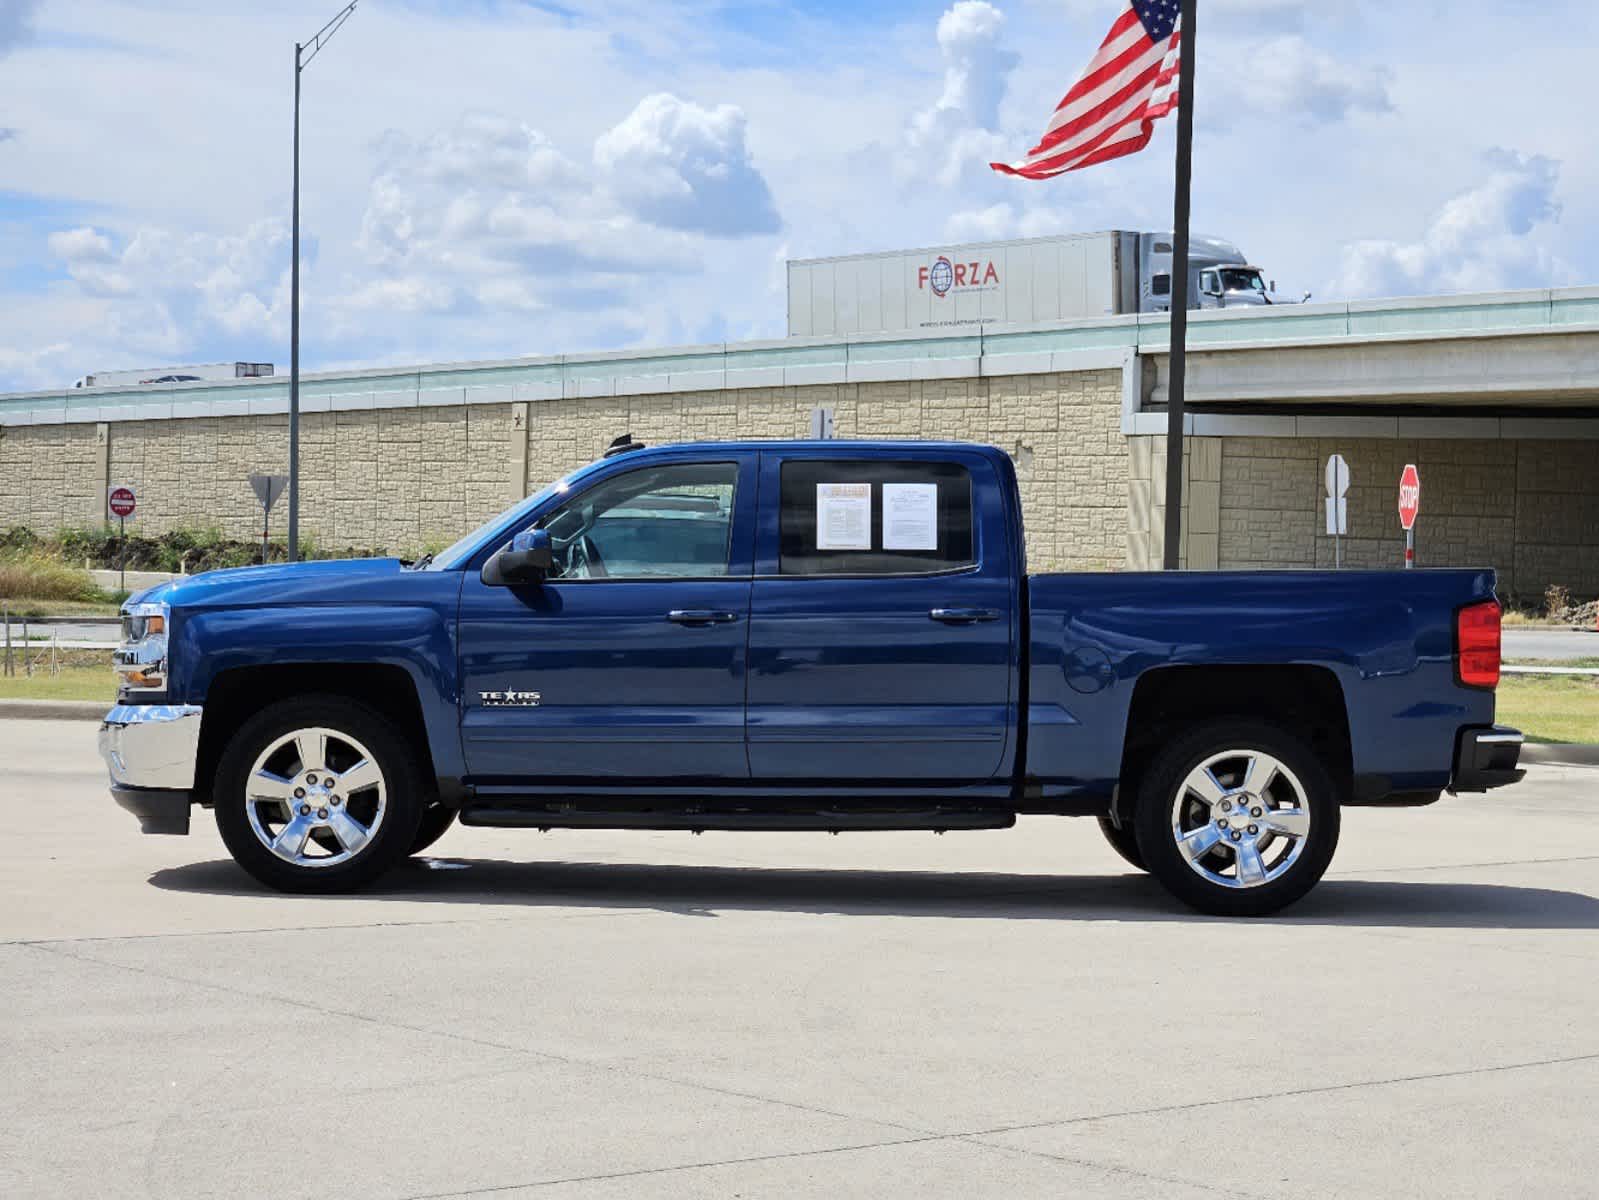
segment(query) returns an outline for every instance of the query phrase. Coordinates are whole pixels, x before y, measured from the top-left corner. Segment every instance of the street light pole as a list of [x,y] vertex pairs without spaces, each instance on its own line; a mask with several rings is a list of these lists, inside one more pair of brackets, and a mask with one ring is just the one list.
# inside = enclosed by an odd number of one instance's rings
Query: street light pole
[[301,73],[354,11],[358,0],[352,0],[321,28],[309,43],[295,43],[293,136],[291,263],[291,340],[290,355],[288,527],[287,557],[290,562],[298,561],[299,473],[299,321],[300,301],[299,286],[300,264],[299,239],[300,198],[299,191]]
[[299,177],[301,44],[297,42],[295,48],[293,157],[292,181],[290,394],[289,401],[289,499],[287,525],[287,557],[290,562],[298,561],[299,469],[299,277],[300,262],[299,241]]

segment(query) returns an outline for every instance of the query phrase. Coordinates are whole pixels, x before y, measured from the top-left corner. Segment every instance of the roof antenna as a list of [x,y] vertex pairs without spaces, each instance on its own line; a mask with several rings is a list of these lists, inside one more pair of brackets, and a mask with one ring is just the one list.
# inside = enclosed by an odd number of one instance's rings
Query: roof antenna
[[613,440],[604,452],[603,457],[608,458],[632,451],[645,449],[646,444],[641,441],[635,441],[630,433],[626,433]]

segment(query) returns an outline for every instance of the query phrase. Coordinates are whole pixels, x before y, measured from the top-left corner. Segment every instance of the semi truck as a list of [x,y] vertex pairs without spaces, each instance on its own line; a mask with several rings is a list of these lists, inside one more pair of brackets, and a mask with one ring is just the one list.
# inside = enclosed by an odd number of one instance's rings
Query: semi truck
[[213,572],[162,584],[125,603],[120,692],[99,733],[114,798],[150,833],[188,833],[193,808],[208,808],[237,863],[267,885],[290,892],[350,891],[432,845],[453,824],[549,830],[998,830],[1031,813],[1093,818],[1120,856],[1202,912],[1268,914],[1305,895],[1329,866],[1346,806],[1413,806],[1516,782],[1522,734],[1494,723],[1501,625],[1492,570],[1031,574],[1026,569],[1020,498],[1011,458],[990,445],[864,441],[705,443],[645,448],[634,442],[536,493],[434,556],[266,566]]
[[117,386],[121,387],[154,384],[229,380],[239,378],[257,378],[274,376],[274,364],[246,362],[241,362],[186,365],[98,372],[81,377],[72,384],[76,388]]
[[[1173,245],[1170,232],[1102,232],[788,261],[788,331],[790,336],[831,336],[1027,324],[1171,310]],[[1189,307],[1196,309],[1244,307],[1290,302],[1278,297],[1275,285],[1232,242],[1198,235],[1190,240]]]

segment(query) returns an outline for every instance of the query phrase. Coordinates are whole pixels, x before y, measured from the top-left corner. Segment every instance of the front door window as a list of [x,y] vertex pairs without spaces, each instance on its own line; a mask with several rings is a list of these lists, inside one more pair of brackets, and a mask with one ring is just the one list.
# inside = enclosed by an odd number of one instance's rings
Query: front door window
[[549,580],[713,578],[727,576],[737,469],[735,463],[695,463],[644,468],[608,479],[571,500],[540,523],[550,534],[556,562]]

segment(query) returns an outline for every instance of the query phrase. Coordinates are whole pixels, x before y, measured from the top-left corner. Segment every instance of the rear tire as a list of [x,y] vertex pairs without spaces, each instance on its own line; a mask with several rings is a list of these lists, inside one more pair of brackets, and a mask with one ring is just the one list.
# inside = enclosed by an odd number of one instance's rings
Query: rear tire
[[1141,786],[1135,823],[1139,849],[1151,873],[1174,895],[1200,912],[1229,916],[1262,916],[1281,910],[1306,894],[1324,874],[1336,849],[1340,828],[1340,800],[1328,771],[1303,740],[1288,731],[1261,722],[1233,719],[1205,722],[1169,740],[1149,765]]
[[422,810],[419,769],[403,738],[386,718],[361,703],[339,696],[315,695],[273,703],[243,723],[222,754],[213,795],[217,828],[234,859],[257,880],[279,891],[299,893],[334,893],[354,890],[369,884],[404,858],[417,836]]
[[1138,870],[1147,872],[1148,868],[1138,847],[1136,833],[1135,822],[1128,821],[1117,827],[1109,817],[1100,817],[1097,824],[1109,844],[1123,860]]
[[408,851],[408,855],[415,856],[430,848],[453,824],[457,815],[457,810],[439,801],[435,801],[423,809],[416,835]]

